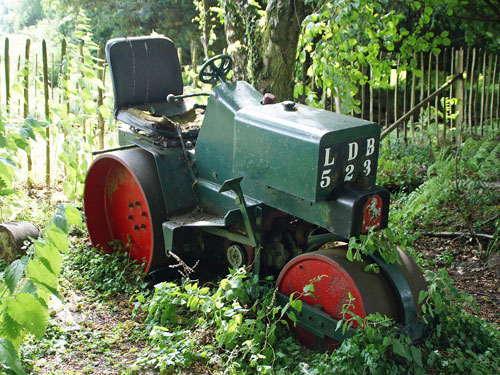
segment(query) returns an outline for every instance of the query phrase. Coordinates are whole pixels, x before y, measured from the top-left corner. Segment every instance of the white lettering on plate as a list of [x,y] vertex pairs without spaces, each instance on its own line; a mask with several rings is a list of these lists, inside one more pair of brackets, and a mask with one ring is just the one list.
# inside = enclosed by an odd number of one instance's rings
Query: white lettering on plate
[[349,143],[349,154],[348,161],[352,160],[356,158],[358,154],[358,144],[355,142],[351,142],[353,143]]
[[330,152],[331,148],[326,148],[325,151],[325,159],[324,166],[331,166],[333,165],[335,160],[333,156],[330,161]]
[[367,147],[366,156],[369,156],[373,154],[375,150],[375,138],[371,138],[367,139]]

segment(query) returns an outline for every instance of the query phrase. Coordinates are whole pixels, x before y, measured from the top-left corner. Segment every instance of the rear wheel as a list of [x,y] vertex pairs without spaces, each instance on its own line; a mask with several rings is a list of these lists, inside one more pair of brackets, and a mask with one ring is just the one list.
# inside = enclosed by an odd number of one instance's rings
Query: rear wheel
[[[342,248],[322,250],[297,256],[285,265],[278,278],[277,283],[277,290],[286,295],[291,295],[294,291],[299,296],[305,286],[314,283],[314,296],[300,296],[302,301],[321,310],[337,320],[348,319],[350,314],[343,316],[344,306],[349,303],[349,294],[352,298],[348,311],[363,318],[369,314],[377,312],[392,318],[397,322],[401,321],[403,313],[397,293],[385,276],[382,271],[378,273],[363,271],[368,262],[351,262],[346,259],[346,250]],[[411,292],[415,305],[417,305],[419,291],[427,288],[423,276],[416,265],[406,253],[400,251],[402,262],[401,268],[410,285]],[[340,344],[329,337],[321,338],[306,330],[298,326],[291,329],[302,344],[310,348],[320,350],[336,348]]]
[[89,234],[93,245],[102,248],[108,252],[123,250],[128,251],[131,258],[144,263],[146,274],[167,264],[169,259],[165,256],[162,229],[162,224],[166,219],[166,211],[155,163],[152,155],[141,149],[131,149],[102,155],[92,163],[87,174],[84,193],[84,207]]

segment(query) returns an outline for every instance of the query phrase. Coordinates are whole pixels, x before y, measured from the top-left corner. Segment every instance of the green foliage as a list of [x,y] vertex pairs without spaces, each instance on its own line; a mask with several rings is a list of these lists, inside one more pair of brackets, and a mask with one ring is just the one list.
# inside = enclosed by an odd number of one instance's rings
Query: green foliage
[[[403,225],[408,229],[425,229],[430,228],[433,232],[439,227],[445,230],[471,230],[476,232],[489,233],[495,232],[494,220],[490,220],[497,215],[500,199],[495,189],[488,186],[488,181],[496,181],[500,165],[498,141],[495,137],[488,137],[480,141],[469,137],[459,149],[443,148],[436,154],[436,161],[427,168],[428,179],[414,191],[396,201],[391,214],[391,221],[398,225]],[[381,165],[388,165],[382,160]]]
[[361,324],[365,330],[357,330],[352,338],[346,339],[336,351],[331,353],[303,355],[295,361],[288,362],[282,367],[277,367],[276,374],[323,374],[328,373],[355,374],[402,374],[421,375],[434,373],[441,374],[469,373],[478,374],[496,374],[500,362],[500,358],[496,355],[500,349],[500,334],[494,326],[464,312],[464,307],[470,307],[471,299],[465,295],[457,292],[445,270],[441,270],[437,273],[428,272],[429,292],[421,295],[425,313],[434,317],[437,321],[428,337],[419,344],[412,343],[410,339],[391,324],[386,318],[375,315],[368,316]]
[[[435,323],[428,337],[419,344],[415,344],[390,320],[378,314],[370,315],[363,319],[350,313],[349,304],[344,305],[345,320],[341,322],[346,329],[356,320],[363,329],[356,330],[353,337],[345,340],[337,351],[322,354],[306,351],[291,340],[288,332],[283,331],[287,325],[283,318],[287,313],[288,307],[283,308],[274,306],[273,291],[240,270],[229,275],[214,287],[200,287],[195,281],[185,281],[181,284],[163,283],[157,285],[153,296],[137,295],[137,311],[144,311],[148,313],[145,323],[149,333],[149,347],[136,364],[140,367],[153,367],[163,374],[183,373],[188,368],[198,367],[212,373],[237,374],[265,373],[270,374],[323,374],[332,372],[346,374],[422,374],[435,373],[450,374],[464,371],[474,373],[495,374],[500,360],[495,354],[500,350],[500,334],[494,326],[464,312],[474,303],[465,295],[457,292],[445,270],[435,273],[428,271],[429,291],[421,293],[420,298],[426,320],[433,319]],[[291,299],[290,306],[299,300]]]
[[91,247],[87,241],[81,240],[75,244],[74,248],[70,249],[70,253],[65,262],[64,271],[65,277],[76,287],[85,292],[91,294],[98,292],[100,297],[107,297],[122,293],[132,294],[147,285],[143,282],[144,272],[144,266],[131,259],[125,249],[117,248],[115,252],[111,253],[105,253],[104,251]]
[[15,201],[19,199],[19,193],[15,187],[17,181],[16,176],[19,174],[20,164],[17,157],[18,151],[23,151],[29,154],[31,151],[29,140],[38,140],[44,137],[44,130],[47,126],[46,122],[38,121],[30,117],[24,120],[23,124],[13,124],[7,122],[2,112],[0,115],[0,207],[2,210],[1,214],[5,217],[9,217],[12,210],[11,206]]
[[382,142],[379,151],[379,156],[377,176],[377,184],[385,187],[392,191],[399,191],[409,193],[418,187],[426,180],[428,167],[433,164],[433,151],[431,147],[427,146],[417,145],[412,143],[408,144],[400,140],[396,140],[390,139],[391,140]]
[[274,305],[275,298],[273,289],[268,285],[260,283],[256,276],[251,276],[241,269],[232,272],[214,288],[200,286],[195,282],[185,280],[180,285],[173,283],[161,283],[156,286],[154,295],[148,300],[142,295],[137,296],[137,307],[148,313],[146,323],[150,336],[151,347],[144,354],[137,364],[151,366],[159,369],[161,373],[173,373],[198,362],[205,366],[222,367],[226,373],[269,373],[271,366],[277,359],[277,354],[274,349],[278,337],[283,334],[283,327],[287,324],[284,318],[290,306],[301,309],[294,299],[284,309]]
[[[437,35],[427,30],[435,8],[445,7],[451,16],[458,0],[426,0],[421,2],[409,1],[400,2],[396,8],[384,0],[374,1],[362,0],[349,2],[343,1],[326,1],[304,20],[303,33],[299,42],[300,64],[308,64],[309,68],[307,73],[318,87],[331,90],[333,96],[342,98],[341,108],[336,109],[346,114],[352,110],[359,112],[359,100],[355,98],[359,86],[369,83],[371,87],[385,87],[389,85],[393,62],[389,54],[396,50],[400,52],[400,64],[398,73],[409,69],[419,74],[417,61],[412,54],[424,51],[439,53],[441,46],[450,45],[449,33],[445,31]],[[413,17],[405,19],[406,12],[411,12]],[[370,70],[370,77],[366,74]]]
[[[0,275],[0,354],[0,365],[8,371],[18,374],[24,374],[17,355],[20,345],[28,333],[39,339],[44,335],[48,322],[48,304],[51,294],[61,298],[57,290],[58,286],[58,277],[61,267],[61,253],[65,253],[70,245],[66,236],[71,225],[82,225],[81,217],[76,209],[69,205],[59,207],[54,221],[47,227],[43,235],[43,239],[35,241],[31,258],[24,257],[11,263]],[[60,225],[63,221],[67,225]]]

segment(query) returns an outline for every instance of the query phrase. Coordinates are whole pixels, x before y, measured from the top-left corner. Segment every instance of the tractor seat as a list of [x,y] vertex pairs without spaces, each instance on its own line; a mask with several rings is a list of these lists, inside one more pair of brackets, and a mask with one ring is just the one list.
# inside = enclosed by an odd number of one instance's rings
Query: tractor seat
[[146,36],[140,37],[120,38],[109,40],[106,45],[106,56],[110,70],[114,94],[114,114],[117,119],[139,129],[150,130],[161,128],[168,123],[163,117],[177,116],[182,115],[192,108],[183,101],[167,102],[166,98],[169,94],[178,95],[183,95],[183,84],[181,70],[176,47],[170,39],[162,36]]

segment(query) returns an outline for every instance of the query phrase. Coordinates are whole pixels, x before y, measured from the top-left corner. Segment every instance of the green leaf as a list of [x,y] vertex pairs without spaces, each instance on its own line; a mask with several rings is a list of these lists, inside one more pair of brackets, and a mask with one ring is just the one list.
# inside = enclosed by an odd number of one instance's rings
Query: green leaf
[[48,245],[47,243],[40,241],[35,241],[34,251],[38,256],[40,260],[44,263],[47,268],[57,275],[60,273],[62,260],[59,252],[55,246]]
[[43,287],[51,291],[57,289],[58,283],[57,275],[53,273],[39,260],[35,259],[30,261],[28,265],[26,270],[26,274],[35,285]]
[[22,276],[26,267],[27,262],[27,258],[25,258],[25,261],[21,260],[16,260],[9,265],[4,274],[4,279],[7,286],[10,292],[13,293],[17,285],[19,280]]
[[297,299],[290,302],[291,307],[300,312],[302,309],[303,304],[301,300]]
[[9,369],[10,369],[19,375],[26,375],[23,369],[14,346],[11,342],[4,338],[0,338],[0,364]]
[[426,290],[422,290],[419,292],[418,303],[419,304],[420,304],[425,300],[428,295],[428,292]]
[[402,342],[398,340],[394,340],[393,343],[393,348],[395,353],[407,359],[407,360],[411,360],[412,359],[409,348],[401,343]]
[[416,364],[421,367],[423,366],[422,361],[422,354],[420,349],[416,347],[412,346],[410,348],[412,356],[413,359]]
[[65,208],[65,212],[66,220],[68,225],[74,225],[79,227],[83,227],[82,215],[80,211],[76,208],[70,205],[66,205]]
[[37,338],[39,339],[44,335],[48,321],[48,310],[33,294],[20,293],[15,300],[9,303],[8,312],[9,316],[15,321],[23,326]]
[[51,226],[46,230],[45,235],[46,240],[48,245],[56,246],[54,247],[62,253],[66,253],[69,246],[69,242],[67,236],[63,231],[63,230],[56,226]]

